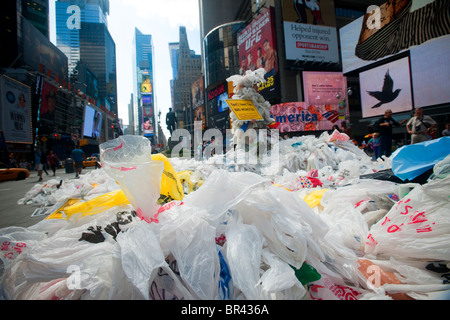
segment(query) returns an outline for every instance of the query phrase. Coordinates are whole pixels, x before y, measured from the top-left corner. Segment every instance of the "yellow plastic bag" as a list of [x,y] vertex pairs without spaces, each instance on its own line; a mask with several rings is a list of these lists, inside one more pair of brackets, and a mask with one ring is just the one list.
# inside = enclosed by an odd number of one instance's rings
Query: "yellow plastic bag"
[[312,208],[313,208],[320,205],[320,202],[325,192],[329,190],[327,189],[319,189],[312,192],[311,192],[305,196],[304,201]]
[[99,213],[103,212],[113,207],[121,205],[126,205],[130,203],[126,197],[122,190],[117,190],[99,196],[87,201],[84,201],[80,199],[75,199],[71,198],[66,201],[60,208],[48,216],[46,219],[69,219],[73,215],[77,213],[82,213],[83,216],[93,215]]
[[164,169],[162,174],[161,183],[161,188],[159,202],[164,203],[169,202],[173,200],[182,200],[184,197],[183,187],[181,182],[178,176],[168,158],[162,154],[152,154],[152,160],[160,161],[164,162]]

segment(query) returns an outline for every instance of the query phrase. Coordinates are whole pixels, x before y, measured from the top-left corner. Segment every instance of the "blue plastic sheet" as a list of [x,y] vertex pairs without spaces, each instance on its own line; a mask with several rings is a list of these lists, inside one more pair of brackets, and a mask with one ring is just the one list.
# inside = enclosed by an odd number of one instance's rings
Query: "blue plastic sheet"
[[442,160],[448,155],[450,154],[450,137],[443,137],[441,138],[411,145],[404,146],[394,152],[391,156],[391,165],[394,175],[403,180],[410,180],[410,181],[419,176],[428,170],[434,167],[435,164]]

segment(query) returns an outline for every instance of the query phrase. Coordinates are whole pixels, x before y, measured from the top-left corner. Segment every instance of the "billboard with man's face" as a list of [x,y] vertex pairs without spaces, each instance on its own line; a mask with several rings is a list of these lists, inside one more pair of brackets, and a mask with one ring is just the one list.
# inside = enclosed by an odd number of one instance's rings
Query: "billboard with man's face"
[[274,23],[274,11],[272,6],[263,12],[238,35],[239,59],[240,63],[239,74],[244,75],[247,70],[253,71],[257,69],[264,68],[266,72],[265,77],[266,83],[260,84],[258,90],[261,95],[268,100],[279,96],[278,54],[277,52]]

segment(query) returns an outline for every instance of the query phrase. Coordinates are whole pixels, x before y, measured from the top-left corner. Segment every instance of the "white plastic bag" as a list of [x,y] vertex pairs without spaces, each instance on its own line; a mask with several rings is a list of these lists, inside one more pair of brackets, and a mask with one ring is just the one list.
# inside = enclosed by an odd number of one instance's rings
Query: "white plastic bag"
[[450,257],[450,218],[449,212],[450,202],[449,198],[450,192],[450,175],[443,179],[432,181],[422,186],[419,185],[400,201],[377,223],[371,227],[365,247],[366,254],[394,256],[400,258],[410,258],[449,261]]

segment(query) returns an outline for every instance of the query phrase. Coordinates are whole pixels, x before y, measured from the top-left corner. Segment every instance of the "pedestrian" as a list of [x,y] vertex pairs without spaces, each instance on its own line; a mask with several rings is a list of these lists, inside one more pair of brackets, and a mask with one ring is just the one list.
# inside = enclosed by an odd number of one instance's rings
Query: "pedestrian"
[[341,124],[341,132],[346,134],[347,135],[351,138],[352,136],[352,131],[350,127],[348,127],[346,121],[343,121]]
[[408,122],[406,126],[409,134],[411,134],[411,144],[422,142],[429,140],[430,133],[436,126],[437,128],[437,123],[429,116],[423,114],[423,108],[416,108],[414,115]]
[[41,156],[42,154],[39,146],[37,146],[35,150],[35,169],[37,170],[39,179],[38,182],[39,182],[43,181],[42,174],[43,173],[42,166],[43,166],[41,162]]
[[48,162],[47,161],[47,156],[44,150],[42,150],[41,153],[41,158],[42,168],[43,172],[45,172],[47,176],[49,175],[47,169]]
[[372,138],[367,142],[372,146],[373,154],[373,160],[377,160],[380,156],[380,135],[378,132],[374,132],[376,133],[373,133]]
[[74,160],[75,170],[75,174],[76,172],[75,178],[79,178],[80,173],[81,175],[83,165],[83,161],[85,157],[84,151],[81,149],[79,145],[78,144],[74,150],[72,150],[72,159]]
[[380,157],[384,155],[387,157],[390,157],[392,150],[392,126],[400,126],[408,120],[405,120],[399,123],[392,118],[392,112],[390,109],[386,109],[383,117],[382,117],[376,121],[374,126],[376,131],[380,133]]
[[59,160],[59,159],[55,153],[54,154],[53,150],[50,150],[50,152],[47,158],[47,161],[51,168],[53,172],[53,176],[57,175],[56,174],[56,170]]
[[442,132],[442,136],[450,136],[450,123],[447,123],[446,126],[446,130],[445,128]]

